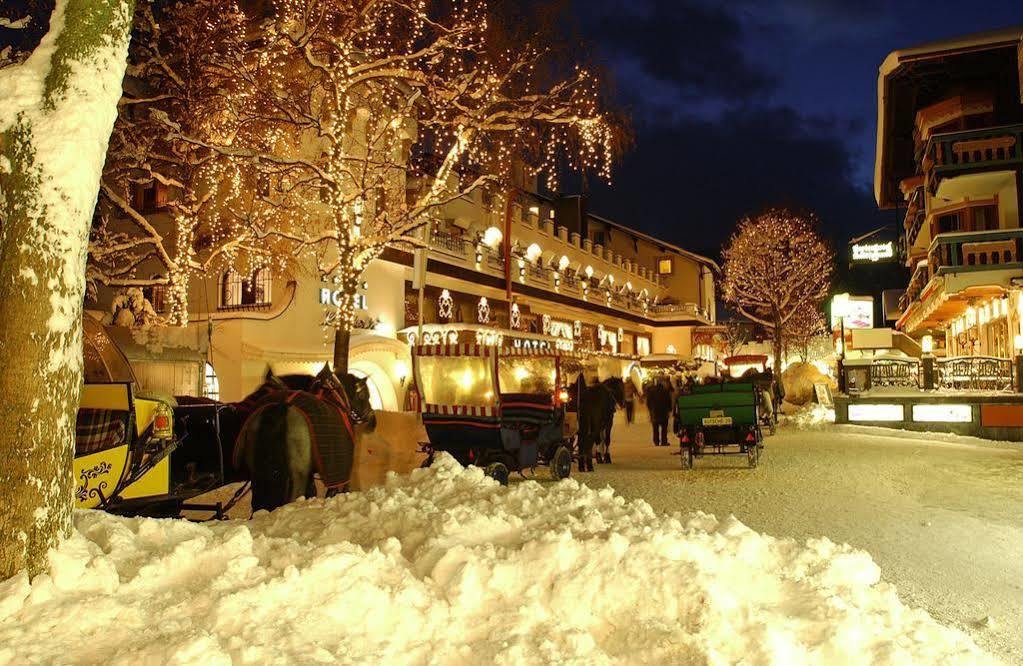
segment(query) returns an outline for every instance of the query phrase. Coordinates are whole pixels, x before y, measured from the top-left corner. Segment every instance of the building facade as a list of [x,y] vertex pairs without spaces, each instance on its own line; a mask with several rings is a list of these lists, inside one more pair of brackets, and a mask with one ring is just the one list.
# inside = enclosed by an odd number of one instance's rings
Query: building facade
[[1023,304],[1023,230],[1019,222],[1023,203],[1023,104],[1021,100],[1021,28],[955,39],[891,53],[881,65],[878,83],[878,131],[875,173],[875,197],[882,208],[905,207],[904,234],[906,263],[911,273],[895,327],[920,341],[929,336],[947,356],[984,356],[1009,357],[1020,351]]
[[[426,341],[518,345],[554,345],[599,356],[603,374],[627,373],[639,358],[653,354],[673,354],[682,359],[693,357],[693,330],[715,323],[715,277],[718,267],[713,261],[589,213],[581,196],[553,199],[520,189],[507,208],[480,191],[446,206],[421,233],[429,245],[422,299],[422,338]],[[194,391],[172,380],[183,373],[160,358],[132,360],[154,389],[177,393],[203,393],[227,401],[239,400],[260,384],[268,366],[276,373],[314,373],[333,356],[335,302],[342,294],[309,263],[283,275],[263,268],[248,276],[229,271],[194,281],[189,292],[189,326],[173,334],[178,345],[188,340],[207,360],[204,380]],[[412,380],[410,346],[420,335],[420,296],[414,273],[418,262],[412,250],[389,248],[365,270],[357,299],[359,318],[350,346],[350,371],[370,379],[372,397],[378,409],[403,410]],[[159,287],[145,293],[158,311],[163,305]]]

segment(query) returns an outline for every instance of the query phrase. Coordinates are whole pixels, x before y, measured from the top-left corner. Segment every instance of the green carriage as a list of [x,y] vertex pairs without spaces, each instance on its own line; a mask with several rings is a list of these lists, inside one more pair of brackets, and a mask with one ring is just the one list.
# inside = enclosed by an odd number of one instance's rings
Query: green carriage
[[745,455],[750,468],[757,467],[763,446],[763,435],[760,423],[760,412],[762,408],[760,390],[753,382],[725,382],[692,387],[692,392],[678,396],[675,408],[675,432],[680,441],[680,454],[683,470],[692,468],[696,457],[707,455]]

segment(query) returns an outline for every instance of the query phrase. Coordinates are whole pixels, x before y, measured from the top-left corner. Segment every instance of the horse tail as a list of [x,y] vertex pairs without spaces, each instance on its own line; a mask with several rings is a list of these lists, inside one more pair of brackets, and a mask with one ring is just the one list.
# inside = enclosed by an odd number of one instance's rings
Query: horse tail
[[252,481],[252,511],[263,509],[273,510],[289,502],[291,497],[291,475],[289,469],[287,438],[287,413],[290,406],[282,401],[265,406],[259,415],[255,431],[248,441],[249,450],[246,456]]

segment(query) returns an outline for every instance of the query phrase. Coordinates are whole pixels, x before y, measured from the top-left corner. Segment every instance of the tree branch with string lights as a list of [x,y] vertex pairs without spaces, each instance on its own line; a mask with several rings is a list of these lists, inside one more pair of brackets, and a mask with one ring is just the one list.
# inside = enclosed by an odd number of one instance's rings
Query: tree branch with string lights
[[274,4],[274,16],[260,25],[260,39],[244,56],[224,61],[233,94],[219,96],[220,113],[231,118],[235,130],[226,136],[202,136],[163,117],[163,131],[168,138],[256,171],[261,188],[240,188],[231,202],[218,202],[220,226],[208,241],[225,256],[274,263],[305,256],[315,257],[320,275],[335,282],[343,295],[336,318],[335,365],[345,370],[349,337],[356,319],[355,298],[364,268],[388,247],[415,248],[427,244],[422,231],[442,207],[483,187],[503,191],[516,174],[546,175],[551,186],[560,168],[592,169],[607,179],[616,145],[616,126],[600,106],[596,77],[580,67],[559,78],[540,77],[546,50],[529,44],[499,49],[489,38],[487,3],[470,0],[439,11],[435,5],[417,0],[285,0]]
[[774,365],[776,373],[780,372],[784,331],[787,325],[808,308],[816,306],[828,295],[834,260],[833,252],[816,230],[816,218],[809,214],[803,215],[781,208],[768,210],[756,216],[744,218],[724,248],[722,293],[725,300],[747,318],[770,329],[774,340]]

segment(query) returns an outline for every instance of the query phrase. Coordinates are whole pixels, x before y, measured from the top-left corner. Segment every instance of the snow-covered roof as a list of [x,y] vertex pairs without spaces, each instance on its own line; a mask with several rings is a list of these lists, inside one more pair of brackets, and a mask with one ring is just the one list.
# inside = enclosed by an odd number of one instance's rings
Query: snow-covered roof
[[623,225],[612,220],[592,213],[588,213],[588,217],[603,223],[622,230],[632,235],[658,245],[662,246],[687,257],[709,266],[715,270],[720,271],[719,265],[712,259],[684,249],[680,247],[627,226]]
[[888,96],[888,79],[906,63],[971,52],[1018,46],[1023,39],[1023,24],[1012,27],[960,36],[943,40],[930,42],[914,47],[892,51],[880,65],[877,90],[877,127],[874,184],[875,198],[879,205],[882,203],[882,175],[884,159],[886,124],[886,103]]

